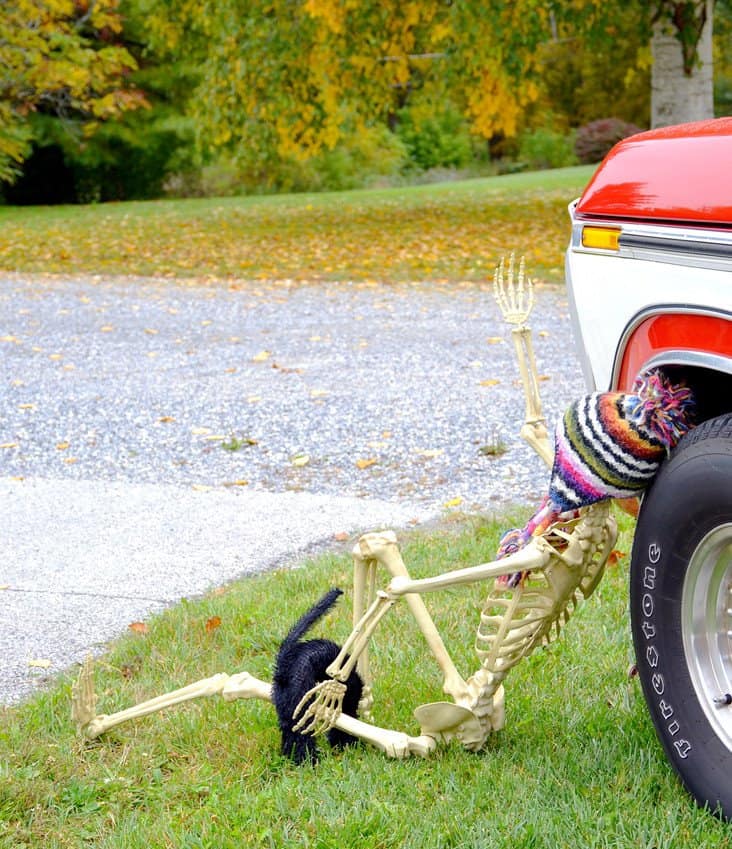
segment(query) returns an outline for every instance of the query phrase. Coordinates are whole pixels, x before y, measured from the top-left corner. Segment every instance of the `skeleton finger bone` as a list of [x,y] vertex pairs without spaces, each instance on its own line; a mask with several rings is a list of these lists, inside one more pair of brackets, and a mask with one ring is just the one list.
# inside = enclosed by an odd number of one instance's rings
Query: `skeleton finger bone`
[[293,712],[293,719],[300,717],[299,721],[293,726],[293,730],[306,734],[321,734],[331,729],[342,712],[343,700],[347,689],[344,683],[331,679],[320,683],[307,692],[298,704]]
[[[507,323],[520,326],[524,324],[533,307],[533,285],[531,279],[525,277],[525,265],[523,256],[519,262],[518,280],[514,283],[515,254],[510,253],[508,266],[506,269],[504,257],[500,262],[494,273],[494,296]],[[507,274],[504,281],[504,270]]]

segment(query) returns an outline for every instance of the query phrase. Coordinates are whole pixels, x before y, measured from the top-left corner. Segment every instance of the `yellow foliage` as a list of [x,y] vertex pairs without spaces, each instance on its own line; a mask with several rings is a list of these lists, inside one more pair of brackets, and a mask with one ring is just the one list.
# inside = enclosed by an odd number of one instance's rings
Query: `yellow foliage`
[[[0,93],[0,179],[10,177],[9,160],[21,161],[27,146],[27,139],[23,129],[29,113],[34,112],[42,101],[46,110],[57,102],[83,118],[106,118],[143,104],[141,96],[123,96],[124,77],[136,67],[135,60],[124,47],[109,43],[110,35],[121,32],[122,25],[117,0],[100,0],[88,6],[68,0],[16,0],[4,4],[0,18],[0,65],[3,69],[3,81]],[[93,32],[104,30],[104,40],[95,38]],[[78,27],[78,21],[88,13],[84,28]]]

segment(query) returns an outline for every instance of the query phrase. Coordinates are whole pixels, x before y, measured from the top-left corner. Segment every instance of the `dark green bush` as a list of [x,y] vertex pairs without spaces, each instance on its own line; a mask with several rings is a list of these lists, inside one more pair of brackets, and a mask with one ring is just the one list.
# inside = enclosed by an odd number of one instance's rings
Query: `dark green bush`
[[575,142],[575,152],[580,162],[586,164],[600,162],[616,143],[629,136],[641,132],[642,128],[616,118],[607,118],[594,121],[584,125],[577,130]]

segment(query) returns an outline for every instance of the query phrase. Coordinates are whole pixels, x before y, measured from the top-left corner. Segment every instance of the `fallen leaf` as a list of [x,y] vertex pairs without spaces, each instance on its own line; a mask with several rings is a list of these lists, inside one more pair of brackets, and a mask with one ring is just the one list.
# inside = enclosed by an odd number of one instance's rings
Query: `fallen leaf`
[[70,443],[68,441],[64,441],[56,444],[56,449],[60,451],[64,451],[68,449],[70,447]]
[[204,441],[222,441],[226,439],[226,435],[218,434],[213,434],[204,436]]
[[191,488],[195,491],[200,492],[207,492],[214,488],[208,485],[200,484],[192,484]]
[[302,467],[306,465],[310,462],[310,456],[307,454],[296,454],[291,459],[291,464],[297,467]]
[[613,549],[608,557],[607,564],[610,568],[618,565],[619,561],[627,556],[627,553],[620,551],[616,549]]
[[223,486],[227,487],[240,486],[247,486],[249,483],[249,481],[245,479],[239,479],[233,481],[223,482]]
[[18,409],[23,410],[34,410],[36,407],[36,405],[32,403],[26,403],[24,404],[20,404],[18,408]]
[[616,503],[622,510],[637,519],[640,509],[640,502],[638,497],[629,497],[631,498],[616,499]]
[[111,325],[104,325],[100,328],[100,332],[107,333],[112,332],[115,328]]
[[361,458],[356,460],[355,465],[361,470],[368,468],[378,463],[378,459],[373,457],[368,458]]
[[10,449],[18,447],[18,443],[16,442],[6,442],[8,443],[4,443],[0,444],[0,449]]
[[551,380],[551,376],[549,375],[543,374],[545,375],[538,375],[538,381],[543,382],[545,382]]
[[135,633],[142,634],[147,634],[149,629],[147,625],[143,622],[133,622],[128,625],[128,629]]
[[542,330],[537,332],[540,337],[546,337],[550,336],[550,332],[545,330]]
[[449,508],[456,507],[462,504],[463,498],[458,496],[445,502],[444,507]]
[[216,615],[208,619],[205,624],[205,629],[207,633],[211,633],[220,627],[222,621],[220,617]]
[[50,668],[52,664],[51,660],[45,659],[33,659],[27,662],[29,667],[46,669]]
[[174,417],[167,415],[158,418],[158,422],[163,423],[169,423],[174,422],[176,421]]
[[493,386],[498,385],[502,382],[498,379],[485,379],[478,384],[481,386],[489,387]]
[[284,374],[303,374],[303,368],[289,367],[283,366],[275,362],[272,363],[272,368],[278,370]]
[[211,433],[210,428],[204,427],[192,427],[190,432],[194,435],[206,435]]
[[257,395],[252,395],[247,397],[247,402],[250,403],[257,403],[261,401],[261,396]]
[[10,588],[10,585],[6,584],[2,585],[0,585],[0,591],[7,590]]
[[58,353],[54,353],[54,354],[49,355],[49,359],[53,361],[58,361],[62,359],[63,355]]
[[63,462],[68,465],[70,465],[74,464],[78,462],[78,458],[74,457],[66,457],[68,458],[64,458]]
[[348,541],[350,535],[346,532],[339,532],[334,534],[334,539],[339,542],[343,542]]
[[415,450],[415,454],[428,458],[434,458],[444,454],[444,449],[425,449],[423,450]]
[[504,341],[503,337],[499,336],[493,336],[486,339],[487,343],[491,345],[498,344]]
[[253,362],[263,362],[269,359],[272,353],[266,350],[263,350],[254,356],[252,359]]
[[330,393],[326,390],[320,389],[314,389],[310,391],[310,397],[317,398],[326,396]]
[[156,335],[160,332],[156,329],[152,328],[146,328],[145,327],[144,332],[149,335]]

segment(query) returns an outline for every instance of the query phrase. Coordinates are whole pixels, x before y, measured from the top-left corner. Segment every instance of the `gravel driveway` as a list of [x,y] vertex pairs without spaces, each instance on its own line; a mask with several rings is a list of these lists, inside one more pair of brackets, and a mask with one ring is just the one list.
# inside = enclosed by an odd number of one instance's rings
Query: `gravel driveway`
[[[0,480],[3,520],[0,536],[0,649],[7,659],[0,673],[0,703],[14,701],[151,611],[248,572],[291,561],[305,550],[347,532],[425,521],[451,509],[488,512],[512,502],[536,503],[546,487],[547,472],[517,437],[524,407],[510,337],[487,286],[321,284],[317,286],[251,285],[221,288],[150,281],[35,280],[0,276],[0,344],[3,394],[0,400]],[[552,423],[569,400],[583,391],[564,292],[554,289],[538,290],[532,323],[547,417]],[[487,453],[498,444],[506,447],[500,457]],[[37,660],[52,661],[48,669],[28,664]]]

